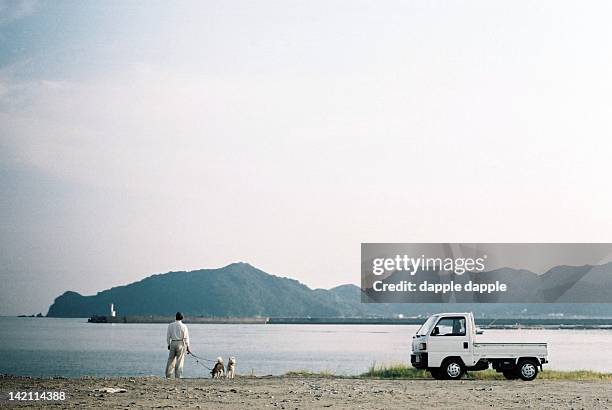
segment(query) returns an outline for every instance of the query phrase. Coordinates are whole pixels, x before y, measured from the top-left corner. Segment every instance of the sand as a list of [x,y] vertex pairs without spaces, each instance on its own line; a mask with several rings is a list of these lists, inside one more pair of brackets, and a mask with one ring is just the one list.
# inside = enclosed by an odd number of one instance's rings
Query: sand
[[[468,408],[472,409],[497,408],[603,409],[612,408],[612,384],[608,382],[536,380],[532,382],[512,381],[482,381],[472,380],[450,381],[422,380],[383,380],[332,378],[240,377],[233,380],[190,379],[170,380],[154,377],[123,378],[43,379],[3,376],[0,380],[0,407],[10,406],[41,407],[46,405],[58,408],[130,408],[275,409],[318,408],[351,409],[359,408],[376,409]],[[68,397],[64,402],[8,402],[8,391],[64,391]],[[122,393],[102,393],[95,389],[116,388],[127,390]]]

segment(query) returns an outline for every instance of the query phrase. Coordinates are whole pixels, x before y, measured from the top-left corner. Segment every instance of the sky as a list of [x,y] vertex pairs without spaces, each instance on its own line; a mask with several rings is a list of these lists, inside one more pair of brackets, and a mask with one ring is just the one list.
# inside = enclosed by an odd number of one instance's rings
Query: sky
[[180,2],[146,1],[8,1],[0,3],[0,315],[46,312],[55,297],[70,289],[86,295],[166,271],[219,267],[242,260],[270,273],[295,278],[313,288],[360,282],[360,243],[366,242],[612,242],[612,47],[611,2],[566,1],[232,1]]

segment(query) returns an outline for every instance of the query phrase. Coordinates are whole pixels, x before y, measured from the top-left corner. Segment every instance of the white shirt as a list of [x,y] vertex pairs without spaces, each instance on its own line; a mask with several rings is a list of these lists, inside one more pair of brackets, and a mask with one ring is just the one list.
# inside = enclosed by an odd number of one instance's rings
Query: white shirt
[[189,333],[186,325],[182,323],[182,321],[178,320],[168,325],[167,334],[167,345],[170,345],[172,340],[184,340],[185,345],[189,348]]

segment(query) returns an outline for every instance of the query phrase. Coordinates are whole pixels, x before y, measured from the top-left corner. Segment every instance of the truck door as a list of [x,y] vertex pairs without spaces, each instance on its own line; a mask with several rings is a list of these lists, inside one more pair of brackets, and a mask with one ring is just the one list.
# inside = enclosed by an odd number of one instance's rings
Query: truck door
[[429,365],[432,367],[439,367],[444,358],[451,356],[460,356],[467,366],[472,365],[472,346],[470,346],[472,342],[467,327],[467,321],[465,316],[442,316],[431,330],[428,349],[429,353]]

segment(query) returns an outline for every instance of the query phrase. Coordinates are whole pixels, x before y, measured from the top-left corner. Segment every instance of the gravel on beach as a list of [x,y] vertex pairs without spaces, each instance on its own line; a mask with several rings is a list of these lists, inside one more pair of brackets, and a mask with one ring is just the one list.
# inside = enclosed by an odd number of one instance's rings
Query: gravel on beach
[[[566,381],[536,380],[532,382],[467,380],[455,381],[420,380],[390,380],[310,377],[238,377],[233,380],[190,379],[168,380],[159,377],[55,379],[44,379],[8,376],[1,376],[0,381],[0,406],[75,408],[131,408],[273,409],[331,408],[336,409],[387,409],[458,408],[482,409],[501,408],[565,409],[612,409],[612,383],[592,381]],[[67,398],[63,401],[9,401],[9,392],[44,392],[65,392]],[[125,389],[125,392],[104,392],[108,389]]]

